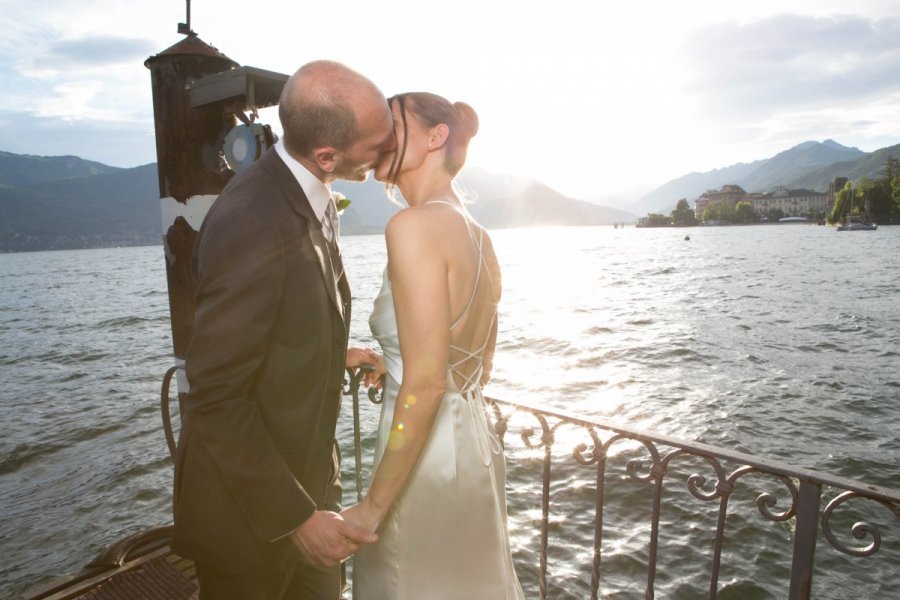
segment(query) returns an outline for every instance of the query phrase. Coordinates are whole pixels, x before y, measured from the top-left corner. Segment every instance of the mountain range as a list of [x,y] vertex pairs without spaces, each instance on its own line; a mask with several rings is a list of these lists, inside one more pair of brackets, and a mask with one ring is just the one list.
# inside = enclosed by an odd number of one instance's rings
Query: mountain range
[[[0,152],[0,252],[160,244],[162,234],[159,201],[157,168],[155,163],[128,169],[113,167],[71,156],[43,157]],[[568,198],[532,179],[507,177],[471,168],[460,175],[460,184],[473,199],[469,209],[481,223],[490,228],[548,225],[603,225],[633,220],[634,216],[627,212]],[[334,186],[353,201],[342,217],[341,234],[380,233],[389,219],[400,207],[386,200],[384,185],[370,179],[361,184],[339,182]]]
[[70,156],[52,157],[37,157],[1,152],[0,157],[0,252],[105,247],[161,244],[161,228],[157,172],[155,164],[126,169],[112,167]]
[[[161,235],[156,163],[125,169],[70,156],[44,157],[0,152],[0,252],[160,244]],[[900,157],[900,144],[868,153],[830,140],[804,142],[771,157],[700,173],[690,173],[670,181],[621,209],[567,197],[534,179],[492,173],[479,168],[467,168],[459,175],[459,184],[472,200],[468,210],[488,228],[558,225],[608,225],[619,222],[632,222],[636,216],[652,212],[669,213],[682,197],[692,202],[705,191],[729,184],[739,185],[749,192],[768,192],[782,186],[792,189],[802,188],[825,192],[834,177],[843,176],[855,182],[864,177],[877,178],[888,156]],[[342,216],[342,234],[380,233],[388,220],[401,206],[387,201],[383,185],[370,179],[363,183],[337,182],[334,187],[353,201]]]
[[900,144],[868,153],[828,139],[822,142],[810,141],[802,143],[766,159],[757,160],[750,163],[738,163],[730,166],[701,173],[694,172],[672,180],[640,198],[631,208],[632,213],[641,214],[652,212],[668,214],[682,197],[692,202],[707,190],[718,189],[727,184],[739,185],[749,192],[770,192],[781,186],[791,189],[809,189],[825,193],[834,177],[845,177],[855,182],[863,177],[876,178],[888,156],[900,157]]
[[[457,180],[469,211],[476,220],[487,228],[542,226],[605,225],[634,220],[634,215],[628,212],[570,198],[533,179],[494,174],[480,168],[466,168],[460,174]],[[397,203],[386,201],[385,185],[370,178],[362,183],[340,181],[333,184],[334,188],[352,201],[341,217],[341,233],[381,233],[388,220],[404,205],[401,194],[396,191]]]

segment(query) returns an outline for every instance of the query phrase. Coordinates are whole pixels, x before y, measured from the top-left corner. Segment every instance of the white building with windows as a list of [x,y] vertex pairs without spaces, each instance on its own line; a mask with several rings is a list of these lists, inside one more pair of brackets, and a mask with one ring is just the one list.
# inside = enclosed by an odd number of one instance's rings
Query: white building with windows
[[762,217],[766,217],[773,210],[780,209],[785,216],[803,217],[820,216],[824,217],[828,209],[828,194],[804,189],[798,189],[790,190],[784,187],[779,187],[773,192],[766,194],[752,194],[749,198],[755,212]]

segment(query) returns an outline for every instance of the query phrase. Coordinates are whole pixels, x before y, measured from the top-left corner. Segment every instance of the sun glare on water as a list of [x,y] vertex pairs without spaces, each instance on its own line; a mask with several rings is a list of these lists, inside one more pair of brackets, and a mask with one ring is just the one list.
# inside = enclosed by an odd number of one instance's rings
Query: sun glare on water
[[489,392],[513,396],[591,415],[617,416],[635,403],[639,390],[637,369],[621,359],[631,347],[651,347],[658,332],[654,327],[630,324],[622,308],[641,302],[640,290],[622,275],[624,264],[642,264],[652,260],[636,256],[648,252],[646,245],[634,240],[635,231],[606,228],[547,228],[492,231],[492,238],[503,269],[504,292],[500,308],[500,329],[494,381]]

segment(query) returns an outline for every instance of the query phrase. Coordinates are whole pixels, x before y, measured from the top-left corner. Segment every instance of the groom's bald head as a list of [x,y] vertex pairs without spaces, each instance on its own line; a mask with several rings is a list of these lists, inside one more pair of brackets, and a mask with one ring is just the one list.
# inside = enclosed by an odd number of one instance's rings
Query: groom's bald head
[[285,145],[292,155],[309,156],[313,149],[330,146],[338,150],[346,150],[361,136],[366,135],[371,127],[370,120],[380,118],[387,109],[387,102],[380,90],[367,78],[346,66],[333,61],[321,60],[305,64],[293,74],[284,86],[279,103],[279,115],[282,125]]

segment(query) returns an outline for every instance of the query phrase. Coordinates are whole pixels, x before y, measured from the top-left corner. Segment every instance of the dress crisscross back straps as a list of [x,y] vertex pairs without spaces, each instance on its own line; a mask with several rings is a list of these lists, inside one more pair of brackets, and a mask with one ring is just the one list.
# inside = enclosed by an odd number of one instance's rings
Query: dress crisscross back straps
[[[479,389],[484,370],[484,354],[490,342],[491,334],[497,316],[494,308],[494,313],[491,317],[491,324],[482,342],[477,348],[471,349],[462,347],[451,343],[449,347],[453,351],[462,356],[450,362],[449,367],[459,390],[464,396],[469,397],[474,390]],[[478,252],[478,262],[470,296],[463,310],[450,326],[451,333],[462,322],[468,314],[474,302],[479,289],[482,273],[486,275],[491,294],[491,298],[495,307],[497,300],[497,295],[492,275],[486,261],[483,250],[484,230],[478,226],[478,237],[473,233],[471,221],[451,202],[440,200],[435,200],[430,203],[440,203],[449,205],[463,218],[470,237]],[[466,365],[471,365],[474,361],[478,361],[474,369],[464,369]]]

